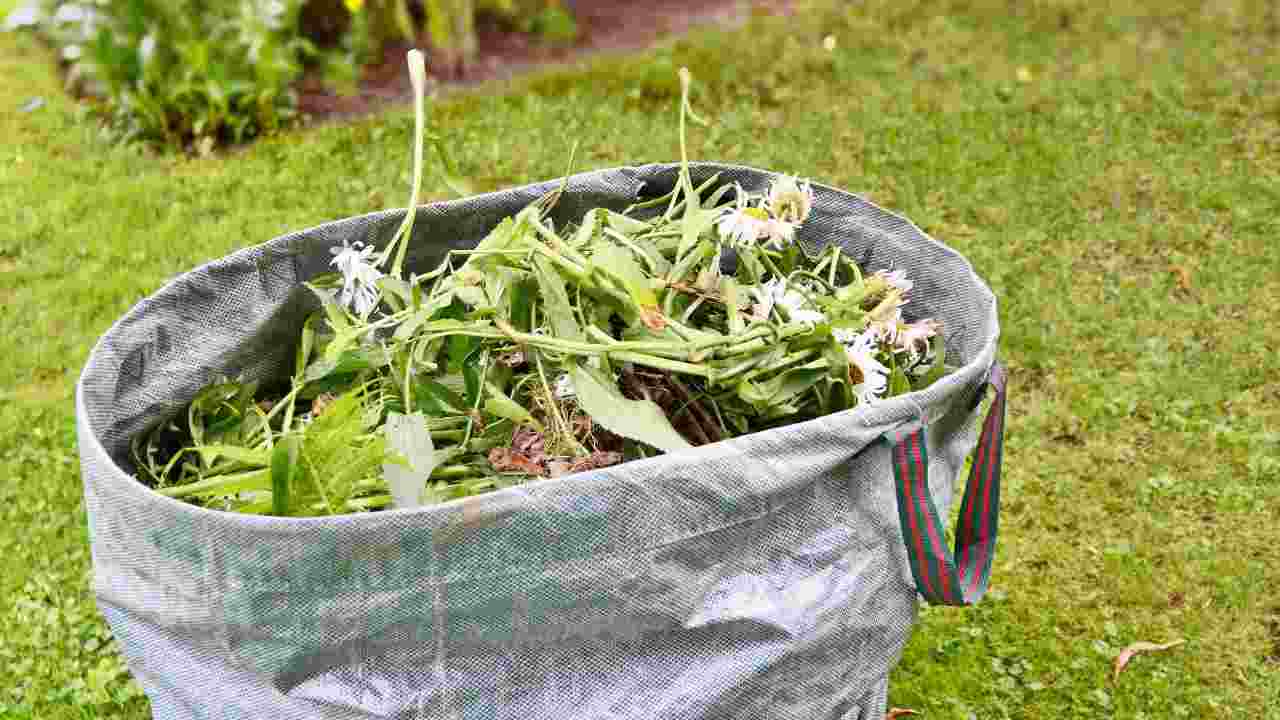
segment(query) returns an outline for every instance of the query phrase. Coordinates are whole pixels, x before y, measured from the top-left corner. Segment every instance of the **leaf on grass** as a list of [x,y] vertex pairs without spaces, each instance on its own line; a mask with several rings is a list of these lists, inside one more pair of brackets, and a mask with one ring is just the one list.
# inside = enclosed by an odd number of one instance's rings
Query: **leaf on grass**
[[917,716],[922,714],[914,710],[902,708],[892,708],[886,713],[885,720],[896,720],[896,718],[907,716]]
[[300,444],[296,436],[291,435],[283,438],[276,444],[271,458],[272,504],[272,514],[285,517],[289,512],[293,481],[298,472],[298,459]]
[[437,462],[436,454],[425,416],[419,413],[408,415],[389,412],[385,427],[388,449],[397,453],[407,461],[408,466],[397,462],[387,462],[383,464],[383,474],[391,492],[395,509],[422,506],[424,490]]
[[692,447],[674,428],[659,406],[649,400],[629,400],[619,391],[614,383],[606,381],[595,372],[584,367],[575,365],[569,371],[579,406],[597,423],[613,433],[642,442],[667,452],[672,452]]
[[1142,641],[1134,643],[1123,649],[1115,659],[1113,681],[1118,681],[1120,674],[1136,654],[1165,651],[1185,643],[1185,640],[1180,639],[1168,643],[1158,644]]

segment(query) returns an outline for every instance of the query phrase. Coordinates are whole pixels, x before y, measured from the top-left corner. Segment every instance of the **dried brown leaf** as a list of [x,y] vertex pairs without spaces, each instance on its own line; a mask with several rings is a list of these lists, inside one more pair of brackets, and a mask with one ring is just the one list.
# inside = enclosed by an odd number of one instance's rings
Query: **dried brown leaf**
[[1179,289],[1185,292],[1190,292],[1192,288],[1192,275],[1190,269],[1184,266],[1177,265],[1169,267],[1169,272],[1173,274]]
[[619,452],[603,451],[597,450],[586,457],[574,459],[570,467],[570,473],[583,472],[615,465],[621,463],[623,459],[623,454]]
[[1180,639],[1164,644],[1158,644],[1142,641],[1134,643],[1123,649],[1115,659],[1113,681],[1118,681],[1119,675],[1135,655],[1146,653],[1164,651],[1183,644],[1185,640]]
[[488,456],[489,463],[496,472],[520,472],[535,476],[545,477],[548,473],[543,466],[529,457],[514,451],[510,448],[500,447],[491,450]]
[[894,720],[897,718],[905,716],[914,716],[922,714],[912,709],[898,708],[892,708],[887,713],[884,720]]

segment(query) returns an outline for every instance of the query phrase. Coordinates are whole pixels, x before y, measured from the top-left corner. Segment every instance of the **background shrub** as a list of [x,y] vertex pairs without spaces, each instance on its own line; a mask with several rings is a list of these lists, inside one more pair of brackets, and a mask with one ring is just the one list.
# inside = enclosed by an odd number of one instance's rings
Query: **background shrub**
[[205,152],[222,143],[237,143],[290,124],[296,118],[294,85],[308,64],[315,64],[323,76],[342,89],[355,88],[362,64],[380,57],[388,42],[414,42],[426,35],[434,51],[433,67],[446,76],[463,73],[476,54],[475,15],[479,12],[495,13],[514,29],[535,34],[551,42],[573,41],[578,30],[571,15],[555,0],[191,0],[33,0],[8,17],[7,27],[36,27],[55,44],[68,67],[68,84],[73,92],[101,97],[109,128],[125,140],[141,139]]

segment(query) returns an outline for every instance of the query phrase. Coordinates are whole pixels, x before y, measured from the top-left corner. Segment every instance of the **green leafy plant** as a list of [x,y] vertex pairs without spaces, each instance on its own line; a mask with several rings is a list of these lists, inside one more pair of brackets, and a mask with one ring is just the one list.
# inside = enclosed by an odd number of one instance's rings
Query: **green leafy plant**
[[302,0],[248,0],[238,3],[206,3],[195,0],[112,0],[84,1],[48,0],[34,7],[31,14],[61,48],[73,83],[83,90],[104,95],[110,126],[126,139],[158,140],[171,145],[207,150],[220,143],[237,142],[287,126],[295,118],[295,99],[291,86],[301,72],[303,58],[315,53],[315,47],[297,33],[298,15]]

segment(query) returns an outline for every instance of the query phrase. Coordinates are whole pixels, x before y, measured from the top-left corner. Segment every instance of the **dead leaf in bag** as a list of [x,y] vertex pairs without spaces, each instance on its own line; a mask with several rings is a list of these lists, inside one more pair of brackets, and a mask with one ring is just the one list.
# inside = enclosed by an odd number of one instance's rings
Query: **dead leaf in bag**
[[1147,642],[1136,642],[1123,649],[1116,658],[1114,668],[1113,681],[1117,681],[1121,673],[1134,656],[1139,654],[1164,651],[1185,643],[1185,640],[1180,639],[1164,644],[1158,644]]

